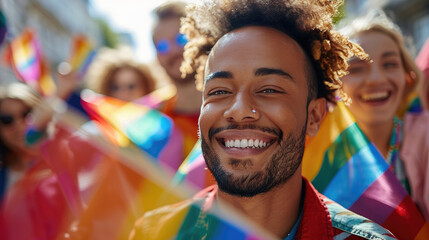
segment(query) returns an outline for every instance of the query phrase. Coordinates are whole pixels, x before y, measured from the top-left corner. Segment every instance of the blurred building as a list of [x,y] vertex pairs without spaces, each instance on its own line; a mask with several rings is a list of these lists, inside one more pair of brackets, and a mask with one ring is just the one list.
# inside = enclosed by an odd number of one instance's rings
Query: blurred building
[[414,45],[413,49],[409,49],[416,54],[420,50],[424,43],[429,37],[429,0],[346,0],[346,13],[348,17],[354,17],[362,15],[375,8],[383,9],[387,14],[387,15],[393,19],[395,23],[399,25],[404,35],[413,39]]
[[[71,37],[75,34],[85,34],[98,46],[102,44],[102,37],[96,21],[89,15],[89,5],[88,0],[0,0],[2,9],[7,21],[8,32],[6,42],[18,35],[27,27],[33,28],[37,33],[40,41],[43,54],[51,64],[54,69],[59,63],[67,59],[70,49],[70,43]],[[12,77],[9,69],[0,66],[0,83],[6,81]]]
[[120,45],[124,45],[128,46],[135,51],[136,51],[136,43],[134,39],[134,37],[131,33],[125,32],[120,32],[119,34],[118,32],[119,43]]

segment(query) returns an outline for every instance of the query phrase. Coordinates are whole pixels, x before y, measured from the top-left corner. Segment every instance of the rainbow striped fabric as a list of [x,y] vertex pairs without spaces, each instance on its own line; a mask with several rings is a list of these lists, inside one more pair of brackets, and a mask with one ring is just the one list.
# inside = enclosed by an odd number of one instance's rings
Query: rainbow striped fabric
[[[169,186],[170,178],[161,171],[147,156],[139,151],[131,151],[113,146],[107,141],[100,141],[85,133],[78,131],[71,115],[59,116],[56,128],[55,135],[46,140],[42,145],[42,156],[25,176],[7,192],[0,208],[0,238],[12,240],[25,239],[98,239],[108,240],[121,239],[127,239],[136,220],[142,216],[145,212],[164,205],[178,202],[190,198],[189,191],[183,188]],[[215,239],[269,239],[255,229],[243,224],[244,220],[232,210],[226,215],[212,214],[213,221],[221,230]],[[191,209],[196,210],[201,206],[194,205]]]
[[6,36],[7,30],[6,19],[3,13],[0,8],[0,45],[1,45]]
[[[314,139],[307,139],[302,168],[303,175],[310,180],[319,192],[347,208],[370,219],[388,229],[400,239],[429,239],[429,226],[401,184],[390,170],[388,165],[373,144],[369,142],[357,125],[355,120],[343,103],[339,103],[332,112],[328,113],[318,133]],[[203,188],[211,184],[210,176],[202,156],[200,146],[196,146],[194,150],[180,168],[175,177],[175,183],[192,183],[195,187]]]
[[75,35],[72,40],[70,54],[68,61],[71,66],[71,71],[75,72],[78,77],[83,77],[92,61],[96,55],[96,51],[94,49],[92,44],[89,40],[85,35]]
[[344,104],[339,103],[337,107],[326,117],[316,137],[308,142],[303,160],[303,173],[321,193],[347,208],[376,222],[388,229],[400,239],[429,239],[429,225],[419,211],[386,162],[374,145],[368,140],[356,124],[355,120]]
[[176,185],[180,184],[184,184],[190,187],[193,187],[197,189],[203,189],[216,183],[211,173],[207,168],[204,158],[202,154],[201,145],[201,141],[199,140],[194,147],[188,157],[187,157],[179,168],[173,179],[173,184]]
[[152,157],[159,165],[168,171],[176,171],[182,162],[183,146],[181,133],[169,117],[157,111],[146,106],[130,102],[126,102],[113,98],[92,93],[87,92],[82,98],[82,104],[85,109],[91,118],[99,122],[101,127],[106,132],[110,132],[109,136],[113,136],[112,139],[120,146],[125,147],[132,143],[139,147]]
[[171,84],[158,89],[157,89],[150,93],[134,101],[136,103],[144,105],[154,109],[159,109],[163,103],[164,104],[168,99],[170,99],[176,95],[177,91],[175,86]]
[[55,93],[56,87],[49,70],[48,65],[42,58],[38,41],[36,37],[35,32],[29,29],[25,29],[21,35],[17,37],[10,43],[11,57],[12,65],[18,77],[23,81],[40,92],[42,95],[48,96]]

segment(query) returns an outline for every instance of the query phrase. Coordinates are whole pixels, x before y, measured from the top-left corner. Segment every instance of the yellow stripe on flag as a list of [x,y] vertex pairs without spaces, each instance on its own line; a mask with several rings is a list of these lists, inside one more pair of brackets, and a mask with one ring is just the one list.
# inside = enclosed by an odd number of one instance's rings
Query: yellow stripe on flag
[[314,179],[318,173],[322,165],[324,158],[325,152],[340,134],[340,133],[346,129],[355,122],[355,120],[343,102],[339,102],[332,112],[329,112],[323,121],[317,135],[307,143],[306,149],[304,153],[303,159],[302,172],[305,177],[310,181]]

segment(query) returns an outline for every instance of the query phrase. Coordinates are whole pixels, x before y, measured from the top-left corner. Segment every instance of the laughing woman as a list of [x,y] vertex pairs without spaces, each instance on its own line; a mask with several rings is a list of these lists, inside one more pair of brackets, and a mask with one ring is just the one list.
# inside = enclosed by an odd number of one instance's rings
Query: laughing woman
[[355,20],[341,31],[362,47],[372,60],[362,60],[355,58],[349,61],[348,75],[343,78],[343,90],[351,99],[350,110],[355,117],[358,125],[369,139],[379,150],[394,173],[406,189],[410,192],[410,188],[404,165],[407,156],[399,154],[404,134],[403,122],[397,116],[398,111],[405,107],[407,98],[414,90],[421,78],[421,73],[407,49],[398,27],[387,18],[384,13],[379,11],[371,13],[365,17]]

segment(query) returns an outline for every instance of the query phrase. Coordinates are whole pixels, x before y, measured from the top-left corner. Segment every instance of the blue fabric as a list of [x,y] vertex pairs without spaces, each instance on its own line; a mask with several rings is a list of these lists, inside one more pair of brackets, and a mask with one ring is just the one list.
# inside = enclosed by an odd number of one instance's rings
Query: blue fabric
[[301,210],[299,217],[297,221],[293,227],[291,231],[288,235],[284,240],[293,240],[297,237],[296,236],[300,222],[303,214],[303,210]]
[[5,164],[4,162],[0,162],[0,164],[3,166],[0,166],[0,204],[5,192],[7,184],[6,182],[7,180],[7,167],[3,164]]
[[89,119],[89,117],[88,115],[82,106],[81,101],[79,90],[75,92],[74,91],[66,101],[68,105],[72,107],[72,108],[80,113],[84,116]]

